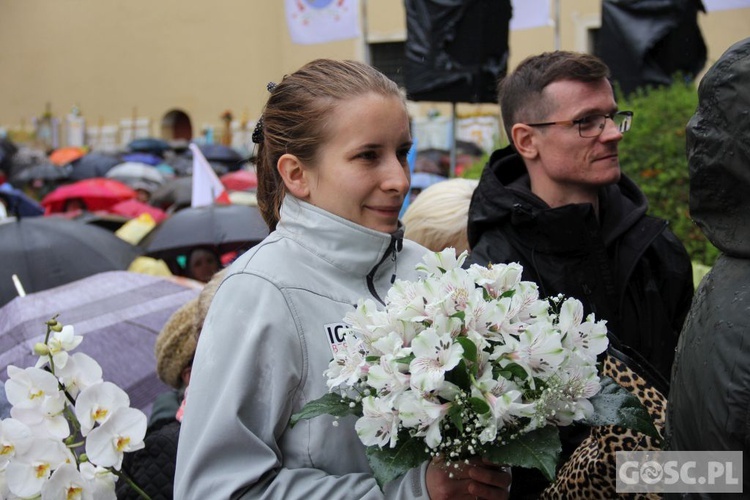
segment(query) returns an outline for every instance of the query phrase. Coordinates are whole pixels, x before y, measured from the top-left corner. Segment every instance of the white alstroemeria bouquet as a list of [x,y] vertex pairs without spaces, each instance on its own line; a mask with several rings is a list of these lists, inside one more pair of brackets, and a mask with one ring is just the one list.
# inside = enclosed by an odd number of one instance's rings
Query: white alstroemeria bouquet
[[5,384],[7,399],[12,406],[11,417],[0,421],[0,498],[85,499],[115,499],[115,482],[122,476],[141,496],[149,497],[120,471],[124,453],[144,448],[147,419],[144,413],[131,407],[128,395],[116,385],[102,380],[102,369],[95,360],[83,353],[68,354],[83,341],[70,325],[63,326],[54,318],[47,322],[47,331],[44,343],[37,343],[33,351],[40,356],[36,366],[23,369],[8,365],[8,379]]
[[457,256],[452,248],[427,255],[417,269],[425,276],[415,281],[396,281],[386,297],[384,310],[371,300],[360,300],[355,311],[343,318],[348,327],[345,348],[338,352],[325,374],[330,393],[308,404],[292,418],[291,424],[323,414],[359,416],[354,428],[367,449],[370,465],[381,486],[424,461],[439,456],[452,467],[473,456],[484,456],[499,464],[539,468],[550,481],[554,476],[561,447],[557,427],[579,422],[591,425],[622,425],[658,437],[650,417],[637,398],[611,381],[598,376],[597,357],[608,348],[606,321],[584,316],[582,304],[574,298],[556,297],[541,300],[535,283],[521,280],[522,267],[517,264],[461,267],[468,254]]

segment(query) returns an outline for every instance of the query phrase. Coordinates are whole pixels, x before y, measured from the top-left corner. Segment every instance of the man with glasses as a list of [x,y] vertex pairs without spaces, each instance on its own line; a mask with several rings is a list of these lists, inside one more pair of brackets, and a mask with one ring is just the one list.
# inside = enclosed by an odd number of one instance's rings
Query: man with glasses
[[[499,99],[503,122],[512,146],[494,151],[474,193],[469,211],[468,232],[471,254],[466,265],[517,262],[524,266],[523,279],[537,282],[541,296],[552,296],[561,293],[581,300],[586,314],[595,313],[598,319],[606,319],[612,345],[655,372],[654,379],[666,392],[679,333],[691,302],[693,290],[691,263],[684,247],[667,227],[667,222],[647,215],[647,200],[637,185],[620,171],[617,145],[631,126],[634,112],[618,110],[606,65],[593,55],[556,51],[527,58],[499,84]],[[513,490],[522,488],[518,476]]]

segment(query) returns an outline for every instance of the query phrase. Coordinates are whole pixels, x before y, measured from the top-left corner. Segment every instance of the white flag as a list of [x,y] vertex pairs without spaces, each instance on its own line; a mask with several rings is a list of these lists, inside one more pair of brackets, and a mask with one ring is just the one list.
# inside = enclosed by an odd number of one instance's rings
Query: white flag
[[360,37],[359,12],[359,0],[285,0],[285,6],[287,22],[292,42],[299,44],[310,44],[323,43]]
[[196,144],[192,143],[189,146],[193,154],[192,189],[192,196],[191,207],[207,206],[216,203],[230,203],[228,194],[215,172],[206,159]]

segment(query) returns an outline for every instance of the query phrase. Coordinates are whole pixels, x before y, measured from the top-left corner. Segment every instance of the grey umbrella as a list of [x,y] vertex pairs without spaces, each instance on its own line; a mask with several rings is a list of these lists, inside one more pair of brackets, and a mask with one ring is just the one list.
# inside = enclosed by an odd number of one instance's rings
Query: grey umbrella
[[90,152],[72,163],[72,170],[70,175],[71,179],[75,181],[96,177],[104,177],[107,172],[115,166],[123,161],[116,155],[99,152]]
[[132,406],[148,413],[155,396],[170,388],[159,380],[156,374],[154,347],[156,337],[173,312],[199,293],[201,285],[188,279],[162,277],[123,271],[111,271],[94,275],[62,286],[16,298],[0,309],[0,381],[7,381],[7,365],[14,365],[21,368],[32,367],[38,358],[32,352],[34,344],[43,340],[46,331],[45,322],[57,314],[60,323],[73,325],[76,334],[85,336],[82,342],[72,353],[83,352],[95,359],[102,367],[104,380],[115,383],[129,394]]

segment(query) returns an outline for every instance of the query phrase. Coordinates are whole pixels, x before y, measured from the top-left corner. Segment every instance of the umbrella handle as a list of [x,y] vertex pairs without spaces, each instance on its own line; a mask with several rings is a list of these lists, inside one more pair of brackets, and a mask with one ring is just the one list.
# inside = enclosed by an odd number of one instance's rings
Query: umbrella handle
[[25,297],[26,293],[24,288],[20,280],[16,274],[12,274],[12,280],[17,292],[19,297]]

